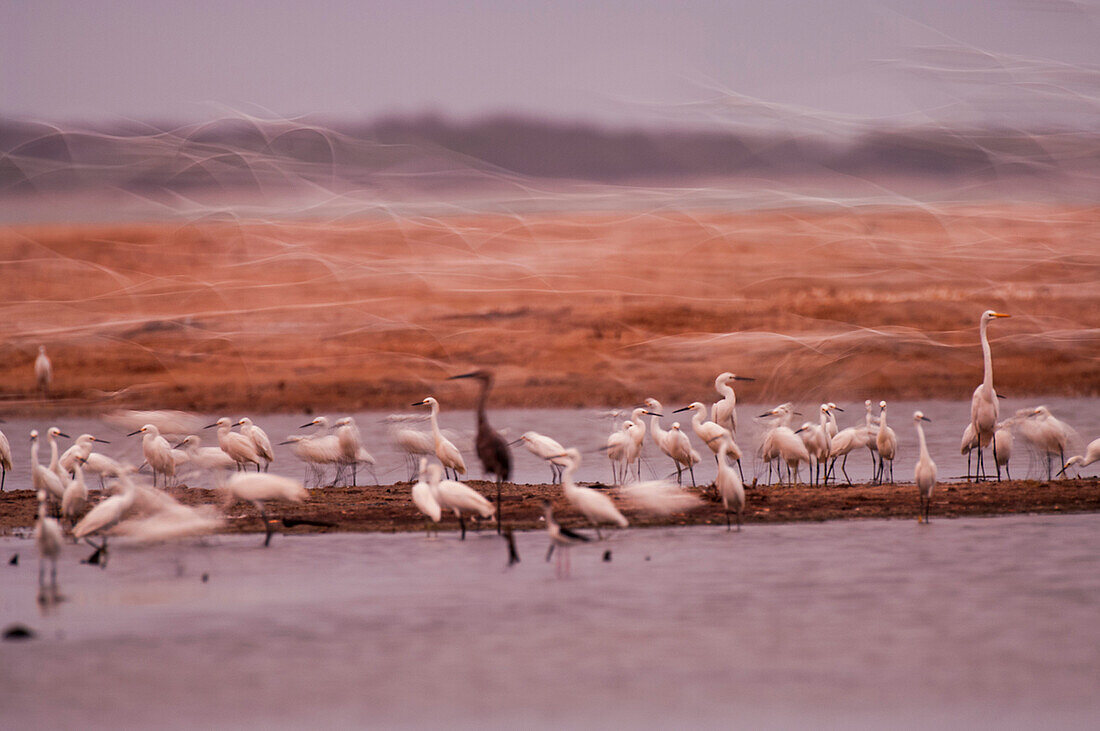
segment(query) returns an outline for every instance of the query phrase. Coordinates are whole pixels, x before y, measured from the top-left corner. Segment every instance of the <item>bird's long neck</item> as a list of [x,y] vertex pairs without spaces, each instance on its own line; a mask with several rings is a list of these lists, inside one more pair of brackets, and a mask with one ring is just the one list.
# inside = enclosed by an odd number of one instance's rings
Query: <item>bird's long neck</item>
[[489,426],[487,418],[486,407],[489,394],[492,385],[488,379],[481,380],[481,389],[477,406],[477,414],[479,429],[487,429]]
[[39,444],[37,439],[32,442],[31,449],[31,462],[33,466],[39,466],[39,460],[38,456],[39,452]]
[[650,425],[650,429],[654,439],[659,440],[668,432],[660,427],[659,418],[656,414],[651,415]]
[[828,436],[828,412],[822,411],[820,414],[820,425],[824,433]]
[[693,409],[692,421],[693,426],[696,430],[702,427],[702,425],[706,419],[706,415],[703,409]]
[[731,404],[736,404],[736,399],[734,389],[730,386],[728,382],[720,382],[715,384],[716,389],[723,397],[731,402]]
[[562,472],[561,483],[564,492],[568,492],[577,488],[574,480],[574,475],[578,467],[578,463],[575,459],[570,459]]
[[866,409],[865,418],[865,424],[868,429],[872,428],[873,424],[871,407],[869,405]]
[[925,435],[922,424],[918,421],[916,424],[918,434],[920,453],[921,459],[931,459],[927,447]]
[[879,423],[880,429],[885,430],[887,427],[887,419],[886,410],[884,409],[880,411]]
[[991,353],[991,349],[988,341],[987,330],[988,320],[983,320],[980,326],[980,337],[983,354],[984,375],[983,382],[983,388],[988,391],[993,389],[993,374]]
[[433,435],[437,443],[442,439],[442,435],[438,421],[438,413],[439,409],[438,404],[431,404],[430,421]]
[[38,507],[37,516],[39,521],[44,520],[47,516],[46,505],[46,501],[43,499],[38,501]]
[[49,465],[49,469],[54,472],[58,467],[58,449],[55,437],[51,434],[49,438],[51,451],[51,460]]

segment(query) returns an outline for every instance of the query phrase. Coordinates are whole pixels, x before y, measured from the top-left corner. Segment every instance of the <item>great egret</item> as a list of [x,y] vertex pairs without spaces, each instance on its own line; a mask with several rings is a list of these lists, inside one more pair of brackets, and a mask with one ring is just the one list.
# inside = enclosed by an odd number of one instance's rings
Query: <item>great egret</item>
[[430,535],[432,523],[438,524],[442,515],[442,509],[435,496],[431,487],[426,480],[428,462],[427,458],[421,457],[419,468],[419,479],[411,488],[411,499],[418,510],[427,517],[426,526],[426,531]]
[[719,463],[716,481],[716,488],[722,500],[723,506],[727,521],[727,530],[731,530],[730,521],[731,506],[737,517],[738,532],[741,532],[742,518],[746,497],[742,481],[737,473],[727,461],[727,455],[731,453],[731,442],[725,440],[719,453]]
[[599,529],[600,523],[609,523],[624,528],[628,526],[628,521],[616,507],[608,495],[589,488],[578,486],[573,477],[581,463],[581,454],[576,448],[569,448],[560,456],[568,458],[568,465],[563,469],[562,482],[563,493],[572,506],[580,512],[595,527],[598,538],[602,538]]
[[444,475],[446,478],[446,469],[450,468],[455,475],[467,473],[466,466],[459,450],[453,443],[444,437],[438,423],[439,403],[434,397],[430,396],[411,405],[416,406],[428,405],[430,409],[430,420],[434,444],[435,454],[444,468]]
[[36,495],[38,504],[37,517],[34,534],[35,542],[39,555],[39,585],[41,591],[45,591],[45,565],[48,560],[51,566],[49,587],[54,593],[56,600],[57,582],[57,562],[63,542],[63,533],[60,525],[56,519],[47,516],[46,506],[47,494],[42,490],[37,490]]
[[176,462],[171,445],[159,432],[156,426],[148,423],[141,428],[126,435],[131,436],[143,433],[142,444],[143,455],[153,472],[153,485],[156,486],[156,476],[159,472],[163,477],[163,487],[167,487],[169,476],[175,476]]
[[971,406],[971,423],[978,440],[978,469],[984,477],[983,447],[991,444],[999,414],[999,406],[996,392],[993,386],[993,373],[991,353],[987,332],[989,322],[996,318],[1010,317],[1009,315],[988,310],[980,316],[980,340],[983,354],[984,374],[983,381],[973,392]]
[[73,473],[73,466],[76,462],[78,457],[82,459],[86,460],[92,452],[94,443],[109,444],[110,442],[106,440],[100,439],[91,434],[86,433],[80,435],[75,441],[73,445],[62,453],[59,462],[61,468],[65,473]]
[[[916,411],[913,416],[915,428],[917,432],[919,441],[919,457],[915,467],[914,478],[919,491],[920,499],[920,510],[918,522],[923,518],[924,523],[929,523],[930,502],[936,481],[936,466],[929,454],[921,421],[931,422],[921,411]],[[883,424],[885,429],[885,410],[883,410]]]
[[265,503],[271,500],[283,500],[300,504],[310,496],[302,483],[292,479],[272,474],[250,473],[243,472],[234,475],[226,481],[224,488],[229,497],[228,503],[238,500],[249,502],[260,512],[265,530],[264,546],[268,547],[272,534],[271,525],[266,512]]
[[568,463],[567,459],[559,457],[566,449],[558,442],[552,438],[534,431],[527,431],[520,438],[527,450],[538,457],[549,462],[552,472],[552,484],[557,484],[560,480],[560,471]]
[[1100,461],[1100,437],[1089,443],[1084,455],[1073,456],[1067,460],[1061,469],[1060,474],[1066,471],[1070,466],[1077,465],[1079,470],[1096,462]]
[[11,449],[9,441],[2,431],[0,431],[0,491],[3,491],[7,471],[13,469],[13,465]]
[[591,541],[588,537],[564,527],[558,524],[553,516],[552,503],[545,499],[542,503],[544,518],[551,543],[547,553],[548,562],[555,548],[560,549],[555,567],[555,574],[559,579],[569,576],[570,564],[568,548],[572,545]]
[[44,398],[49,398],[49,389],[52,382],[52,365],[50,360],[46,353],[45,346],[40,345],[38,349],[38,354],[35,361],[36,389],[41,392]]
[[[237,423],[240,427],[240,434],[250,441],[257,456],[264,461],[263,471],[267,472],[270,463],[274,461],[274,455],[269,437],[264,430],[254,424],[250,418],[244,416]],[[257,472],[261,465],[257,464]]]
[[471,378],[480,382],[480,392],[477,407],[477,431],[475,444],[477,455],[485,473],[494,475],[497,490],[496,513],[497,517],[497,533],[501,533],[502,515],[501,494],[502,484],[511,477],[512,455],[507,441],[489,424],[486,407],[489,394],[493,385],[493,374],[486,370],[479,370],[452,377],[448,380]]
[[433,496],[442,510],[452,511],[459,520],[461,533],[460,541],[465,539],[466,531],[463,513],[476,513],[486,519],[494,515],[495,510],[491,502],[479,493],[463,483],[453,480],[443,478],[443,468],[437,463],[427,465],[428,484],[432,490]]
[[715,390],[724,397],[711,405],[710,420],[731,431],[731,435],[735,436],[737,429],[736,404],[736,396],[733,388],[729,385],[729,381],[752,381],[756,379],[735,375],[729,372],[724,372],[716,377],[714,384]]
[[242,434],[232,431],[233,421],[227,417],[222,417],[213,424],[207,425],[203,429],[217,428],[217,437],[220,448],[233,459],[237,466],[238,470],[246,470],[249,463],[256,465],[258,472],[261,458],[256,451],[253,441]]
[[887,423],[887,405],[885,401],[880,401],[879,405],[880,411],[878,433],[876,437],[876,444],[879,457],[879,472],[877,482],[881,484],[885,476],[885,462],[890,461],[890,483],[894,484],[894,478],[892,470],[898,444],[896,433]]

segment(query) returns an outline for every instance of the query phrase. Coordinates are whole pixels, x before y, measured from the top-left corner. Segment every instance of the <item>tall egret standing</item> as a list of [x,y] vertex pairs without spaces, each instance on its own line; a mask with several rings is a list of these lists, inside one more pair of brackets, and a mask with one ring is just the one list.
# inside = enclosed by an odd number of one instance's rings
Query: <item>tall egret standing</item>
[[526,448],[534,455],[549,462],[552,472],[552,484],[559,484],[561,469],[568,464],[568,460],[559,456],[566,450],[560,443],[548,436],[532,431],[527,431],[520,438]]
[[[915,467],[914,478],[919,491],[920,499],[920,512],[918,518],[919,523],[923,517],[925,523],[929,522],[930,503],[934,486],[936,482],[936,466],[929,454],[921,421],[931,422],[921,411],[916,411],[913,416],[915,427],[918,435],[920,455]],[[885,419],[882,424],[885,426]]]
[[[254,425],[251,419],[247,417],[243,417],[237,422],[240,427],[240,434],[250,441],[257,456],[264,461],[263,471],[267,472],[270,463],[274,461],[274,456],[270,439],[264,430]],[[261,467],[257,462],[257,472]]]
[[985,473],[982,448],[991,444],[999,414],[999,407],[996,392],[993,386],[993,373],[991,353],[987,332],[988,324],[995,318],[1009,317],[1009,315],[987,310],[980,317],[980,340],[983,354],[984,374],[983,382],[973,391],[971,407],[971,423],[978,440],[978,469],[984,478]]
[[727,521],[727,530],[731,530],[730,521],[731,504],[737,516],[738,533],[740,532],[742,523],[742,515],[745,504],[745,493],[742,481],[737,473],[727,461],[727,454],[731,453],[731,441],[725,440],[718,455],[720,460],[716,480],[716,488],[722,500],[723,506]]
[[706,407],[700,402],[694,402],[688,406],[674,411],[676,413],[687,411],[692,411],[692,426],[695,433],[711,450],[714,454],[716,462],[718,462],[718,452],[723,448],[722,439],[728,439],[732,446],[731,456],[736,460],[740,472],[742,452],[736,444],[731,431],[713,421],[707,420]]
[[32,486],[36,491],[44,491],[50,499],[55,500],[59,505],[64,493],[64,486],[58,474],[41,465],[38,460],[39,444],[39,435],[37,430],[30,431],[31,451]]
[[644,444],[644,439],[647,429],[642,415],[661,416],[661,413],[654,413],[640,407],[634,409],[631,416],[631,421],[635,427],[628,432],[628,439],[625,449],[625,459],[628,475],[631,464],[636,464],[635,479],[641,482],[641,456]]
[[430,407],[430,420],[435,451],[437,457],[444,467],[444,476],[446,476],[446,469],[450,468],[455,475],[466,473],[466,466],[459,450],[453,443],[444,437],[438,423],[439,403],[434,397],[430,396],[411,405],[416,406],[426,405]]
[[44,398],[49,398],[49,389],[52,382],[52,365],[50,360],[46,353],[45,346],[40,345],[38,349],[38,353],[35,363],[36,387],[42,394]]
[[258,455],[251,439],[241,434],[232,431],[233,423],[228,417],[222,417],[213,424],[207,425],[203,429],[217,428],[217,437],[220,448],[236,462],[238,470],[245,470],[248,463],[255,464],[259,472],[260,455]]
[[57,441],[57,437],[70,438],[69,435],[63,433],[58,427],[55,426],[48,429],[47,434],[48,440],[50,444],[51,458],[48,469],[59,477],[64,485],[68,475],[60,466],[59,451]]
[[621,429],[609,435],[607,439],[605,449],[613,470],[613,484],[620,484],[625,482],[625,461],[627,449],[630,439],[630,433],[634,426],[633,421],[624,421]]
[[156,476],[158,472],[162,475],[162,486],[167,488],[168,478],[175,475],[176,462],[171,445],[159,432],[156,426],[147,423],[142,428],[128,434],[127,437],[143,433],[142,444],[143,455],[153,472],[153,485],[156,486]]
[[735,375],[729,372],[724,372],[715,378],[714,386],[716,391],[724,397],[713,403],[710,414],[711,420],[724,428],[730,430],[732,436],[736,436],[737,427],[736,406],[736,396],[733,388],[729,385],[729,381],[752,381],[756,379]]
[[47,516],[46,511],[47,493],[39,489],[36,493],[38,504],[38,509],[34,535],[39,555],[39,585],[41,591],[45,591],[45,564],[48,560],[51,565],[49,588],[54,592],[56,599],[57,583],[57,560],[59,556],[63,540],[63,533],[60,525],[57,520]]
[[691,475],[693,486],[696,487],[693,469],[693,465],[701,460],[700,455],[691,447],[689,437],[681,430],[678,422],[674,422],[672,429],[668,431],[661,429],[659,421],[663,407],[656,399],[646,398],[645,404],[652,413],[650,432],[653,436],[654,441],[662,451],[673,460],[677,471],[677,483],[682,485],[682,469],[686,467]]
[[892,469],[898,443],[896,434],[892,428],[887,425],[887,405],[885,401],[880,401],[879,429],[876,438],[877,451],[879,455],[879,465],[878,484],[882,483],[885,476],[885,462],[890,461],[890,483],[894,484],[894,479]]
[[489,394],[493,385],[493,374],[486,370],[478,370],[473,372],[451,377],[457,379],[471,378],[479,381],[481,385],[477,409],[477,418],[476,451],[485,473],[495,475],[497,491],[496,513],[497,517],[497,533],[501,532],[502,517],[501,502],[502,484],[510,478],[512,462],[511,451],[506,440],[489,424],[486,407]]
[[599,523],[611,523],[623,528],[628,527],[628,521],[616,507],[608,495],[589,488],[578,486],[573,477],[581,463],[581,454],[576,448],[569,448],[561,456],[568,458],[569,463],[563,471],[562,482],[563,493],[572,506],[584,515],[595,528],[598,538],[602,538],[599,529]]

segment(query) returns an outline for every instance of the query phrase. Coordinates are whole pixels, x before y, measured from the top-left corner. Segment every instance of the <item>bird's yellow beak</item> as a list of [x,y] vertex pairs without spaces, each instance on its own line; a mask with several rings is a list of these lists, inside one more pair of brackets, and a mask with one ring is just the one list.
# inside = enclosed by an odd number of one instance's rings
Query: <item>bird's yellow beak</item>
[[1010,314],[998,313],[993,313],[993,317],[1006,318],[1011,317],[1011,315]]

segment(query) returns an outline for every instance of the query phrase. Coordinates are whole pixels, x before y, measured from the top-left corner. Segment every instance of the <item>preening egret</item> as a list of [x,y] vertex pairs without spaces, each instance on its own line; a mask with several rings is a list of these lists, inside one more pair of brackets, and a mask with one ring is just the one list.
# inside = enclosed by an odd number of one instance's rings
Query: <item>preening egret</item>
[[[936,482],[936,466],[929,454],[921,421],[931,422],[921,411],[915,411],[913,418],[919,441],[919,457],[915,467],[914,475],[915,483],[919,490],[920,502],[919,522],[922,518],[925,523],[929,522],[930,503],[934,486]],[[881,422],[885,425],[885,419]]]
[[722,500],[723,506],[727,521],[727,530],[731,530],[730,521],[731,506],[737,517],[738,532],[741,532],[742,516],[746,500],[743,483],[738,474],[727,461],[727,455],[731,454],[731,445],[730,441],[724,441],[719,456],[719,463],[716,481],[716,488]]
[[376,462],[374,458],[362,444],[361,434],[352,416],[339,418],[335,423],[335,433],[341,454],[341,462],[347,466],[351,466],[353,473],[353,486],[357,484],[357,465],[362,462],[372,465]]
[[230,497],[229,501],[238,500],[249,502],[260,512],[265,530],[264,546],[268,547],[272,534],[271,526],[266,512],[265,503],[271,500],[285,500],[290,502],[301,503],[309,497],[309,493],[301,483],[295,480],[277,475],[244,472],[233,475],[226,482],[224,488]]
[[[240,427],[240,434],[250,441],[257,456],[264,461],[263,471],[267,472],[270,463],[274,461],[274,456],[269,436],[259,427],[254,425],[250,418],[244,417],[237,422]],[[256,470],[260,469],[259,463]]]
[[426,529],[430,536],[432,523],[440,523],[442,512],[441,507],[435,497],[432,489],[426,480],[428,463],[428,459],[422,456],[419,467],[419,480],[412,486],[411,493],[412,501],[419,511],[427,517]]
[[63,533],[60,525],[57,520],[47,516],[46,511],[47,493],[42,490],[37,490],[36,495],[38,503],[38,509],[34,535],[39,555],[39,582],[40,590],[46,590],[45,575],[45,565],[47,561],[51,564],[49,588],[54,592],[56,600],[57,582],[57,560],[59,556],[63,540]]
[[37,430],[32,430],[30,434],[31,446],[32,485],[35,490],[45,492],[49,498],[60,503],[64,493],[64,485],[57,473],[41,465],[38,460],[39,444],[39,435]]
[[560,471],[568,463],[567,459],[559,456],[566,450],[558,441],[534,431],[527,431],[519,438],[531,453],[540,458],[549,462],[552,472],[552,484],[557,484],[560,480]]
[[233,421],[227,417],[222,417],[213,424],[207,425],[203,429],[217,428],[217,437],[220,448],[236,462],[238,470],[246,470],[249,463],[256,465],[258,472],[261,458],[258,454],[251,440],[243,435],[232,431]]
[[453,377],[449,380],[471,378],[480,381],[480,392],[477,408],[477,417],[476,452],[486,474],[494,474],[497,490],[496,512],[497,518],[497,533],[501,532],[502,515],[501,496],[502,483],[510,478],[512,462],[511,451],[506,440],[489,425],[486,408],[487,400],[493,384],[493,374],[486,370],[479,370]]
[[555,548],[559,549],[555,569],[555,573],[558,578],[563,578],[569,576],[570,562],[568,550],[573,544],[591,541],[588,537],[564,527],[558,524],[553,516],[552,503],[545,499],[542,504],[544,517],[551,543],[547,553],[548,562]]
[[731,435],[736,436],[737,427],[736,406],[736,396],[734,390],[729,384],[730,380],[743,381],[752,381],[756,379],[735,375],[729,372],[724,372],[715,378],[714,386],[716,390],[723,398],[713,403],[710,414],[711,420],[724,428],[730,430]]
[[476,513],[486,519],[494,515],[495,510],[491,502],[479,493],[463,483],[453,480],[443,478],[443,469],[439,464],[433,463],[427,466],[428,483],[432,491],[433,495],[441,510],[452,511],[459,520],[461,532],[461,540],[465,539],[466,531],[463,513]]
[[9,441],[2,431],[0,431],[0,491],[3,491],[7,471],[12,469],[13,465],[11,449]]
[[[821,480],[822,464],[828,465],[828,460],[830,456],[830,438],[828,432],[828,426],[829,404],[821,404],[819,412],[819,424],[807,422],[797,431],[811,459],[809,465],[812,469],[811,480],[814,485]],[[828,471],[827,468],[824,472],[824,483],[828,484]]]
[[1065,462],[1060,473],[1066,471],[1070,466],[1077,465],[1079,470],[1094,463],[1100,461],[1100,437],[1089,443],[1084,455],[1074,456]]
[[672,459],[677,471],[677,483],[682,485],[682,469],[686,467],[691,475],[693,487],[696,486],[693,470],[693,465],[699,462],[702,457],[691,447],[689,438],[680,428],[679,422],[674,422],[672,429],[668,431],[661,429],[659,421],[663,407],[656,399],[648,398],[644,401],[648,409],[652,412],[650,431],[659,449]]
[[156,476],[159,472],[163,477],[163,488],[168,486],[168,478],[175,475],[177,463],[171,446],[165,438],[159,434],[157,427],[151,424],[146,424],[142,428],[128,434],[127,437],[143,433],[142,444],[143,455],[153,472],[153,485],[156,486]]
[[70,521],[71,526],[76,524],[78,518],[88,509],[88,490],[84,480],[82,466],[83,458],[79,458],[73,462],[74,477],[68,483],[63,494],[61,505],[61,511],[62,517]]
[[36,389],[41,392],[44,398],[49,398],[49,389],[52,382],[52,365],[50,360],[46,353],[45,346],[40,345],[38,349],[38,354],[35,361]]
[[892,469],[898,443],[896,434],[892,428],[887,425],[887,405],[885,401],[879,401],[880,412],[878,433],[876,437],[876,444],[879,457],[879,472],[877,482],[881,484],[885,476],[885,462],[890,461],[889,471],[891,484],[895,483]]
[[426,405],[430,407],[430,420],[434,444],[435,454],[444,468],[444,475],[446,478],[446,469],[450,468],[455,475],[466,473],[466,466],[459,450],[453,443],[444,437],[438,423],[439,403],[434,397],[430,396],[411,405],[416,406]]
[[592,489],[576,485],[573,478],[581,462],[581,454],[576,448],[569,448],[561,456],[568,458],[568,464],[563,471],[562,481],[563,493],[572,506],[584,515],[595,528],[598,538],[602,538],[599,529],[599,523],[609,523],[624,528],[628,526],[628,521],[615,506],[611,498],[605,494]]
[[1048,480],[1053,479],[1051,459],[1057,454],[1061,465],[1065,464],[1065,451],[1073,434],[1071,427],[1055,417],[1046,406],[1040,406],[1030,410],[1023,410],[1017,413],[1017,417],[1022,417],[1019,422],[1020,433],[1030,445],[1046,458],[1047,466]]
[[94,443],[110,444],[107,440],[99,439],[91,434],[84,433],[80,435],[75,441],[73,445],[62,453],[59,462],[61,469],[66,473],[73,473],[73,466],[76,462],[78,457],[82,459],[86,460],[92,452]]
[[991,353],[987,332],[988,324],[995,318],[1009,317],[1009,315],[987,310],[980,316],[980,340],[983,354],[984,374],[983,382],[973,391],[971,407],[971,423],[978,440],[978,470],[984,478],[983,448],[991,444],[999,414],[999,407],[996,392],[993,386],[993,373]]

